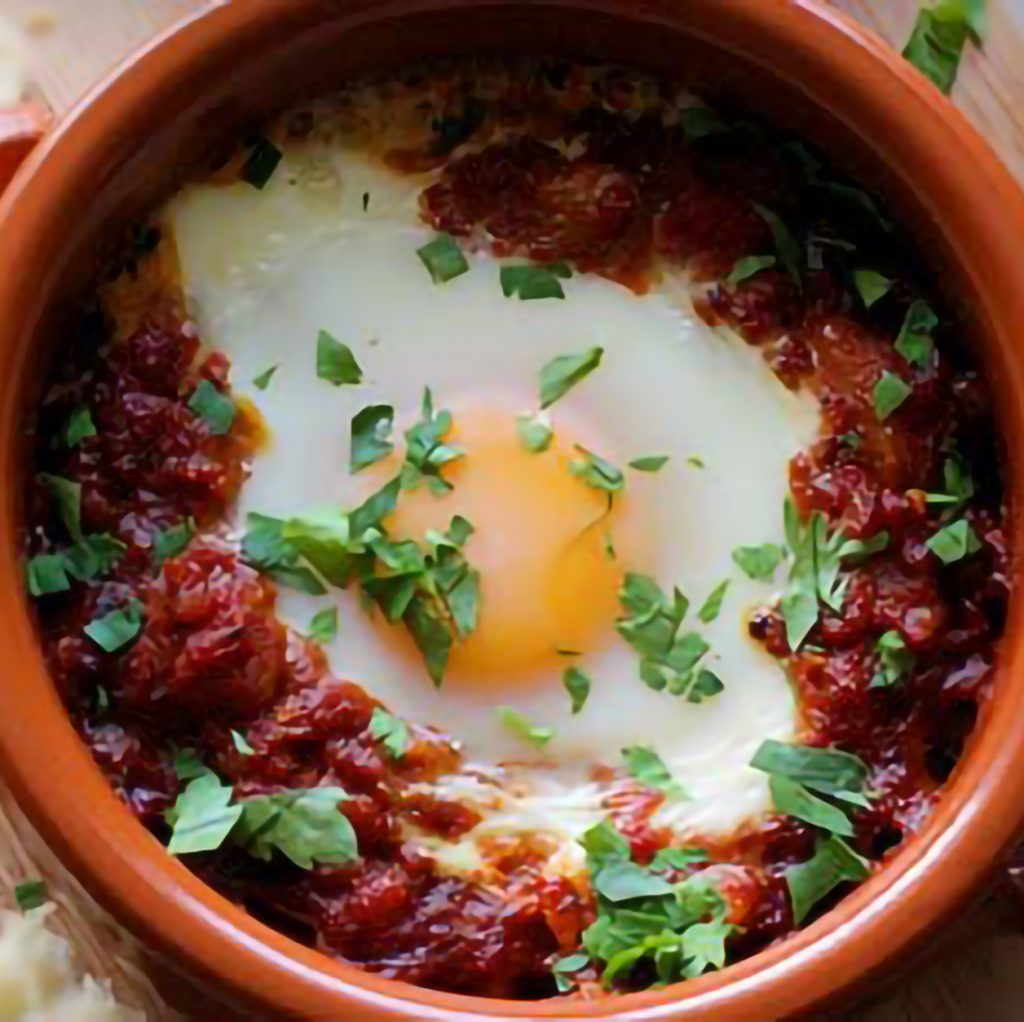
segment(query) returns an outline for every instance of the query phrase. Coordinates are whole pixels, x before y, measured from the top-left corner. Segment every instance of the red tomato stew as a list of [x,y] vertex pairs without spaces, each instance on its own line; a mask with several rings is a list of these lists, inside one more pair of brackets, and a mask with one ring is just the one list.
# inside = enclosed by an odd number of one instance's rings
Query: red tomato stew
[[[743,614],[747,638],[777,661],[795,696],[796,728],[789,742],[766,738],[751,763],[770,803],[727,831],[666,824],[665,803],[686,798],[659,752],[641,743],[592,766],[591,781],[607,785],[601,813],[577,838],[580,869],[550,869],[555,840],[543,831],[480,834],[487,806],[455,797],[441,782],[465,767],[461,738],[374,699],[372,679],[337,676],[326,647],[356,625],[325,610],[304,634],[277,616],[284,592],[360,589],[373,612],[405,626],[438,682],[447,656],[488,613],[456,529],[427,549],[388,535],[385,521],[417,481],[445,491],[451,422],[430,406],[408,434],[404,474],[331,527],[301,529],[268,517],[236,530],[230,516],[269,437],[258,399],[242,394],[227,355],[200,329],[176,269],[174,232],[161,217],[136,231],[55,361],[32,428],[36,470],[29,488],[25,528],[26,582],[50,672],[83,741],[127,808],[205,881],[260,919],[329,955],[384,975],[442,990],[509,998],[597,997],[700,975],[782,941],[884,865],[925,823],[960,759],[988,695],[1009,594],[1010,564],[998,438],[988,388],[948,303],[889,213],[806,145],[758,120],[705,107],[677,86],[627,71],[536,60],[499,71],[455,62],[375,83],[282,119],[213,173],[214,186],[256,207],[284,185],[289,147],[304,144],[322,114],[354,118],[365,89],[403,109],[405,144],[380,145],[380,172],[405,181],[418,193],[418,228],[434,235],[417,253],[439,290],[485,259],[516,268],[496,300],[569,308],[579,277],[629,300],[648,301],[669,274],[686,280],[698,326],[741,337],[787,390],[810,396],[821,411],[818,438],[792,458],[777,542],[735,550],[735,576],[775,585],[774,597]],[[725,696],[694,631],[679,634],[687,602],[666,596],[672,578],[622,577],[622,616],[610,630],[641,655],[637,685],[696,714]],[[359,386],[359,356],[328,334],[311,385]],[[593,455],[575,474],[607,501],[626,500],[633,476]],[[564,680],[574,714],[601,695],[567,658]],[[504,716],[525,737],[523,759],[543,757],[545,721]],[[551,385],[558,394],[600,368],[579,358]],[[435,850],[470,838],[476,859],[459,869]],[[550,439],[541,417],[523,442],[538,453]],[[669,472],[651,456],[638,471]]]

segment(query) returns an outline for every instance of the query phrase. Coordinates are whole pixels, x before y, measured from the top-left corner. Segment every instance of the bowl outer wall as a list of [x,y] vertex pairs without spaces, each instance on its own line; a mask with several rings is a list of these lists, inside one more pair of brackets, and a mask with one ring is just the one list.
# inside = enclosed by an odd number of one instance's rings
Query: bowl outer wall
[[[73,236],[97,190],[117,188],[117,167],[153,124],[177,111],[184,95],[221,85],[245,54],[271,53],[280,38],[305,32],[320,17],[355,26],[416,11],[495,7],[486,0],[460,4],[451,0],[249,0],[220,6],[181,25],[131,60],[81,103],[29,161],[0,207],[0,478],[5,482],[0,514],[0,603],[6,680],[0,687],[0,766],[23,808],[65,862],[128,927],[190,971],[280,1019],[327,1020],[561,1018],[607,1017],[712,1022],[760,1022],[815,1010],[884,971],[903,950],[923,939],[977,889],[1024,819],[1024,632],[1020,599],[1012,602],[993,703],[987,708],[969,754],[929,826],[883,872],[794,939],[719,973],[672,988],[586,1004],[508,1002],[451,996],[394,983],[327,959],[266,928],[206,887],[132,820],[110,791],[68,723],[46,673],[24,601],[18,552],[18,481],[24,458],[22,432],[27,393],[36,393],[39,334],[66,270],[56,239]],[[852,131],[887,165],[942,240],[969,303],[977,340],[989,369],[1007,449],[1007,494],[1019,508],[1024,484],[1024,349],[1016,337],[1024,322],[1024,197],[1004,168],[951,104],[877,38],[817,4],[782,0],[654,0],[640,4],[605,0],[543,0],[519,7],[574,12],[564,29],[570,51],[590,19],[608,16],[659,27],[668,41],[682,31],[708,39],[795,84],[809,105]],[[1024,547],[1016,515],[1011,541]]]

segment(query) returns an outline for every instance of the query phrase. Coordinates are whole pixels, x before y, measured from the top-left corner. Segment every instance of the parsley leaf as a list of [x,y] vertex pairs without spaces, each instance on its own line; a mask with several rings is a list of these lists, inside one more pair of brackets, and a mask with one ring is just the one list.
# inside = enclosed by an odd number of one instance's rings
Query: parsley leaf
[[934,350],[933,330],[939,325],[939,319],[925,300],[916,300],[909,306],[894,347],[909,363],[921,367],[927,366]]
[[417,255],[430,274],[432,281],[436,284],[445,283],[469,271],[469,264],[461,249],[453,237],[447,234],[440,234],[431,241],[416,250]]
[[559,278],[566,279],[572,276],[572,271],[564,262],[545,265],[523,265],[503,266],[500,270],[500,281],[504,297],[518,296],[521,300],[564,299],[565,295]]
[[669,456],[650,456],[639,458],[629,462],[629,467],[637,471],[653,473],[660,471],[669,460]]
[[906,400],[912,394],[912,387],[899,376],[885,369],[875,385],[872,392],[875,410],[879,420],[884,421],[890,417]]
[[167,847],[168,852],[173,855],[215,850],[221,846],[242,815],[243,807],[239,804],[230,805],[234,793],[231,786],[223,784],[215,773],[204,768],[204,772],[190,781],[166,815],[173,828],[171,839]]
[[569,462],[569,470],[572,475],[591,488],[611,494],[624,490],[625,480],[623,473],[600,456],[577,444],[573,447],[582,456]]
[[601,347],[593,347],[578,353],[556,356],[542,367],[539,375],[541,408],[546,409],[584,379],[600,365],[604,353]]
[[402,488],[409,490],[414,489],[425,477],[435,493],[445,492],[451,489],[451,485],[441,476],[441,468],[464,455],[463,450],[443,442],[453,426],[450,412],[442,410],[435,414],[430,388],[425,388],[420,420],[405,432],[406,446],[406,460],[402,475]]
[[865,307],[869,309],[888,294],[892,289],[894,282],[876,271],[868,269],[859,269],[854,271],[853,278],[854,284]]
[[64,438],[68,447],[73,448],[80,445],[83,440],[96,434],[96,428],[88,406],[80,403],[72,412],[64,429]]
[[665,848],[659,849],[651,863],[651,869],[655,871],[682,870],[708,861],[708,854],[702,849],[690,847],[682,848]]
[[201,761],[196,750],[189,748],[179,748],[176,752],[174,765],[175,773],[179,780],[186,781],[207,774],[207,769]]
[[83,537],[81,522],[81,484],[63,477],[47,473],[41,473],[37,480],[50,491],[57,504],[61,519],[72,539],[79,543]]
[[555,736],[556,732],[554,728],[534,725],[525,715],[508,706],[499,706],[496,711],[502,723],[508,730],[527,743],[537,749],[543,749]]
[[84,629],[85,634],[106,652],[115,652],[131,642],[138,634],[142,626],[142,604],[137,599],[131,599],[125,607],[116,609],[92,620]]
[[876,645],[876,653],[878,657],[878,668],[870,684],[870,688],[888,687],[896,684],[905,678],[914,668],[916,661],[915,653],[907,647],[904,640],[898,631],[893,630],[885,633],[880,637]]
[[772,740],[766,740],[759,747],[750,763],[752,767],[775,776],[784,777],[819,792],[830,795],[846,792],[862,794],[868,777],[868,767],[858,756],[835,749],[785,744]]
[[70,590],[70,583],[66,572],[64,555],[58,554],[40,554],[29,559],[26,565],[26,577],[29,593],[36,597]]
[[981,543],[973,529],[966,519],[961,519],[942,528],[926,541],[926,546],[946,564],[951,564],[959,561],[981,549]]
[[974,496],[975,488],[974,482],[969,470],[961,458],[956,455],[952,455],[945,460],[943,469],[945,492],[940,494],[928,493],[926,497],[928,503],[950,505],[954,509],[959,507],[968,501]]
[[730,580],[726,579],[719,584],[708,596],[698,613],[699,620],[707,625],[712,622],[719,616],[724,598],[730,584]]
[[249,743],[245,736],[236,730],[232,729],[230,731],[233,744],[235,748],[241,755],[248,756],[255,755],[255,751]]
[[590,694],[592,683],[588,675],[573,666],[563,672],[563,685],[570,696],[573,715],[578,714],[583,708]]
[[777,259],[773,256],[747,256],[738,260],[731,271],[725,278],[725,283],[734,287],[758,274],[764,270],[775,267]]
[[323,609],[314,614],[310,622],[308,635],[310,639],[322,645],[326,645],[332,642],[337,635],[338,627],[338,607],[332,606]]
[[797,241],[786,225],[777,215],[760,204],[754,203],[755,210],[766,222],[772,231],[779,259],[786,270],[799,286],[802,278],[803,254]]
[[589,955],[578,953],[572,955],[559,958],[552,964],[552,972],[556,983],[556,987],[560,993],[566,993],[573,989],[576,983],[569,977],[589,965]]
[[45,903],[47,892],[46,884],[41,878],[22,882],[14,886],[14,893],[15,901],[19,909],[24,912],[41,907]]
[[274,144],[264,137],[260,137],[255,142],[241,168],[240,173],[241,180],[262,191],[273,175],[284,154]]
[[517,431],[521,442],[525,449],[532,453],[543,453],[550,447],[553,437],[553,432],[549,418],[543,413],[534,416],[522,415],[517,418]]
[[667,797],[676,799],[689,797],[682,785],[672,777],[671,773],[661,757],[651,746],[637,745],[624,748],[622,753],[629,774],[643,786],[663,791]]
[[756,581],[771,582],[778,567],[784,558],[784,551],[777,544],[764,544],[760,546],[740,547],[733,551],[732,557],[737,566],[751,579]]
[[222,393],[211,381],[203,379],[199,381],[187,406],[205,423],[210,434],[215,436],[229,434],[235,418],[236,410],[234,402],[229,395]]
[[318,334],[316,352],[316,368],[317,376],[335,386],[360,384],[362,380],[362,371],[349,347],[336,339],[326,330],[321,329]]
[[242,540],[242,552],[247,562],[268,574],[277,583],[311,595],[322,595],[326,593],[326,588],[309,568],[298,564],[299,552],[295,545],[284,538],[285,521],[251,511],[247,516],[247,530]]
[[350,472],[354,474],[388,456],[394,448],[390,438],[393,429],[394,409],[389,405],[378,404],[365,407],[356,413],[351,420]]
[[408,727],[405,722],[392,715],[379,706],[374,708],[369,727],[370,732],[373,737],[382,743],[393,759],[398,760],[402,758],[409,746],[409,734]]
[[188,546],[195,534],[195,522],[189,517],[178,524],[159,531],[153,536],[153,551],[156,561],[162,562],[183,552]]
[[253,378],[252,383],[258,390],[265,391],[268,387],[279,366],[275,364]]
[[922,9],[903,53],[904,57],[936,84],[941,91],[948,94],[955,83],[965,45],[969,38],[980,43],[986,29],[984,0],[940,0],[936,6]]
[[866,879],[870,874],[869,864],[838,836],[833,835],[819,841],[813,859],[789,868],[785,874],[796,925],[802,924],[814,906],[843,882],[858,882]]
[[770,779],[770,787],[776,812],[780,814],[790,816],[832,833],[844,836],[854,836],[854,827],[843,811],[810,792],[803,784],[781,775],[772,775]]

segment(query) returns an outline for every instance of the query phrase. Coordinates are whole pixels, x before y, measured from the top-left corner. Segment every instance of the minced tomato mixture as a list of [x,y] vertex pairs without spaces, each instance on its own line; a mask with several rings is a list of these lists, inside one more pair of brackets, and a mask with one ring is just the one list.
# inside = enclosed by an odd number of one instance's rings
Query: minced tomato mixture
[[[1010,563],[991,398],[958,324],[884,209],[800,142],[754,120],[694,106],[666,119],[678,87],[622,72],[537,60],[496,94],[474,95],[471,73],[455,66],[394,80],[393,89],[421,96],[427,141],[387,155],[398,171],[438,170],[419,200],[423,221],[456,239],[485,237],[494,251],[609,277],[642,294],[663,265],[687,271],[703,288],[697,311],[710,324],[728,323],[760,351],[786,386],[811,388],[823,410],[823,433],[791,466],[791,494],[804,530],[820,511],[830,533],[865,545],[793,651],[796,604],[761,608],[749,622],[750,633],[786,666],[802,707],[808,746],[850,753],[867,767],[864,795],[832,802],[851,823],[832,831],[859,864],[841,878],[863,879],[927,821],[986,701],[1009,593]],[[299,789],[340,788],[359,854],[353,861],[302,865],[278,852],[256,855],[235,842],[185,856],[199,876],[264,921],[335,957],[402,980],[446,991],[515,998],[596,997],[718,967],[714,957],[687,973],[648,947],[607,971],[612,957],[584,935],[603,915],[624,926],[585,883],[541,874],[528,840],[500,851],[505,888],[444,874],[403,840],[403,822],[447,839],[478,823],[474,810],[406,789],[455,769],[460,755],[451,738],[413,724],[403,756],[390,757],[369,725],[377,702],[354,682],[332,676],[320,647],[286,628],[275,616],[276,587],[219,527],[246,477],[247,460],[260,442],[259,421],[242,404],[227,431],[217,428],[217,399],[230,395],[230,367],[223,355],[205,353],[172,280],[148,289],[134,314],[114,322],[103,313],[112,288],[132,288],[158,236],[138,230],[115,276],[60,351],[32,426],[36,472],[28,487],[25,527],[28,584],[50,673],[98,766],[139,821],[166,842],[176,800],[202,767],[216,774],[237,802]],[[823,825],[780,812],[725,841],[691,839],[704,856],[674,858],[658,875],[676,884],[698,874],[711,878],[725,910],[691,919],[718,919],[727,962],[749,956],[795,930],[791,872],[820,851]],[[609,811],[629,861],[647,869],[672,836],[646,822],[663,796],[655,792]],[[258,182],[273,167],[274,144],[263,139],[232,165]],[[809,917],[819,915],[852,887],[847,881],[821,889]]]

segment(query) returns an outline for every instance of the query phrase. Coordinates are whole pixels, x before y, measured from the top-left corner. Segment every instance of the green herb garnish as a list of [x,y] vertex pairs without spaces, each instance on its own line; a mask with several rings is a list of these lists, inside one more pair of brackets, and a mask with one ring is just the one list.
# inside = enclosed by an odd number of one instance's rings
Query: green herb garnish
[[261,191],[270,180],[282,158],[282,153],[274,144],[264,137],[260,137],[252,147],[240,171],[240,179]]
[[520,300],[564,299],[565,295],[560,280],[572,277],[572,271],[564,262],[545,265],[523,265],[503,266],[500,270],[500,283],[505,297],[519,296]]
[[421,420],[406,431],[406,459],[402,474],[402,487],[407,490],[416,488],[425,477],[433,493],[441,494],[453,488],[441,475],[442,468],[464,455],[462,450],[443,441],[452,428],[451,413],[443,409],[435,414],[430,388],[425,388],[421,411]]
[[785,874],[790,895],[795,925],[801,925],[814,906],[843,882],[858,882],[866,879],[871,874],[868,862],[860,856],[839,836],[833,835],[819,841],[814,857],[806,862],[789,868]]
[[80,445],[84,439],[96,435],[97,431],[88,405],[80,404],[72,411],[64,430],[64,438],[68,447],[73,448]]
[[231,729],[230,732],[233,744],[235,748],[241,755],[248,756],[255,755],[255,751],[249,743],[245,736],[236,730]]
[[178,524],[159,531],[153,536],[153,551],[155,559],[160,563],[183,552],[188,546],[195,534],[195,523],[190,517]]
[[635,459],[629,463],[629,467],[637,471],[652,473],[660,471],[669,460],[669,456],[648,456]]
[[221,392],[211,381],[201,379],[187,405],[205,423],[210,434],[215,436],[228,434],[234,422],[237,407],[231,397]]
[[230,785],[224,785],[213,771],[205,770],[202,774],[192,779],[178,797],[173,807],[168,812],[173,831],[167,850],[173,855],[215,850],[221,846],[242,815],[242,804],[230,805],[234,793]]
[[106,652],[115,652],[131,642],[138,634],[142,626],[142,604],[133,598],[124,608],[118,608],[92,620],[84,629],[85,634]]
[[801,820],[828,832],[844,836],[853,836],[854,828],[844,811],[810,792],[803,784],[780,775],[771,775],[770,786],[775,812]]
[[941,91],[948,94],[955,83],[964,49],[969,38],[979,45],[982,41],[986,30],[986,21],[984,0],[940,0],[935,6],[922,9],[903,53],[904,57],[936,84]]
[[467,272],[470,267],[465,255],[453,237],[447,234],[440,234],[431,241],[416,250],[417,255],[428,271],[435,284],[445,283]]
[[755,203],[754,207],[759,216],[766,221],[772,232],[774,239],[778,257],[784,267],[797,284],[801,284],[803,268],[803,255],[800,247],[796,239],[782,220],[776,214],[759,204]]
[[701,622],[708,624],[712,622],[719,616],[724,598],[731,582],[727,579],[720,583],[709,595],[697,614]]
[[946,564],[953,564],[976,552],[981,549],[981,543],[973,529],[966,519],[961,519],[943,527],[926,541],[926,546]]
[[561,993],[566,993],[572,990],[576,984],[570,977],[587,966],[590,960],[588,955],[579,953],[557,959],[552,966],[552,973],[555,980],[557,990]]
[[612,495],[623,490],[625,482],[623,473],[598,455],[577,444],[573,447],[581,456],[569,462],[569,472],[589,487]]
[[628,773],[643,786],[663,791],[668,798],[679,799],[688,797],[684,787],[672,777],[671,773],[661,757],[651,746],[637,745],[622,749],[622,753]]
[[16,884],[14,888],[15,901],[19,909],[24,912],[41,907],[46,902],[47,890],[46,883],[40,879],[33,879]]
[[894,282],[876,271],[868,269],[854,270],[853,277],[854,284],[865,307],[869,309],[888,294],[892,289]]
[[379,706],[374,708],[369,727],[371,735],[383,745],[393,759],[398,760],[403,757],[409,746],[409,732],[407,724]]
[[767,269],[774,268],[776,264],[776,258],[772,256],[748,256],[738,260],[731,271],[725,278],[725,283],[734,287]]
[[949,509],[954,511],[972,498],[975,492],[975,487],[973,479],[967,466],[959,456],[951,455],[944,461],[943,472],[945,493],[926,493],[926,501],[931,504],[949,505]]
[[863,793],[868,775],[868,767],[858,756],[835,749],[787,744],[772,740],[765,740],[758,749],[751,761],[751,766],[764,772],[789,779],[821,793],[832,795],[840,793]]
[[553,727],[536,726],[522,713],[508,706],[499,706],[496,711],[503,725],[512,733],[536,749],[542,749],[555,737],[556,731]]
[[939,325],[939,319],[925,300],[916,300],[909,306],[894,347],[911,364],[921,367],[927,366],[931,359],[934,348],[933,330]]
[[69,590],[70,582],[66,573],[64,556],[58,553],[37,555],[29,559],[26,565],[26,577],[29,593],[36,597]]
[[733,551],[732,558],[739,568],[751,579],[755,581],[770,582],[774,576],[785,555],[783,549],[777,545],[768,543],[760,546],[740,547]]
[[574,667],[570,667],[563,672],[563,685],[570,696],[573,715],[578,714],[583,708],[589,696],[592,686],[591,679],[585,673]]
[[553,437],[553,432],[548,417],[543,413],[534,416],[520,415],[517,419],[517,433],[524,448],[531,453],[543,453],[550,447]]
[[48,473],[41,473],[37,480],[50,491],[56,501],[61,518],[71,538],[77,542],[83,539],[81,523],[81,483]]
[[603,348],[594,347],[578,353],[557,356],[543,366],[539,373],[541,409],[546,409],[562,397],[600,365],[603,355]]
[[379,404],[365,407],[353,416],[351,422],[350,472],[354,473],[387,457],[393,449],[393,444],[390,438],[393,426],[394,410],[392,406]]
[[878,659],[878,668],[870,685],[873,688],[893,686],[903,680],[914,668],[916,661],[915,653],[908,648],[904,640],[898,631],[893,630],[885,633],[880,637],[876,645],[876,652]]
[[880,421],[885,421],[905,402],[912,392],[912,387],[899,376],[885,369],[879,381],[875,385],[872,392],[875,411]]
[[362,380],[362,371],[349,347],[325,330],[320,330],[317,337],[316,358],[316,370],[317,376],[335,386],[360,384]]
[[275,364],[253,378],[252,382],[255,387],[262,391],[266,390],[270,383],[279,366]]
[[338,629],[338,608],[331,606],[323,609],[314,614],[310,622],[308,634],[309,638],[321,645],[327,645],[335,639]]

